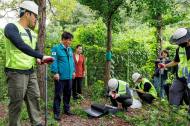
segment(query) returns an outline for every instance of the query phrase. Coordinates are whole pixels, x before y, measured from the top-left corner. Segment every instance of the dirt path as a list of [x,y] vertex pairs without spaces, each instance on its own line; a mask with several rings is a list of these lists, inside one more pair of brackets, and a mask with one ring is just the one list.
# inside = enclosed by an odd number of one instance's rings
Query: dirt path
[[[57,124],[60,126],[133,126],[131,125],[120,118],[114,116],[114,117],[109,116],[105,116],[100,118],[92,118],[84,117],[86,118],[77,115],[69,116],[63,114],[61,117],[62,118],[60,122]],[[7,106],[5,105],[0,104],[0,118],[3,118],[7,116]],[[80,105],[80,108],[86,108],[90,106],[92,101],[86,100],[82,101],[80,102],[82,103],[78,104],[78,108]],[[22,126],[30,126],[30,123],[28,121],[24,121],[22,124]],[[134,113],[132,109],[128,109],[130,110],[125,114],[129,115],[134,114]],[[77,105],[76,105],[71,109],[75,109]],[[49,126],[54,126],[54,124],[53,124]]]
[[81,118],[77,116],[64,116],[66,115],[62,116],[62,119],[60,123],[60,126],[132,126],[130,125],[119,118],[115,117],[116,118],[103,118],[105,117],[99,118],[87,119]]
[[[77,115],[72,116],[62,115],[62,120],[60,122],[60,126],[131,126],[130,124],[121,119],[117,117],[110,117],[106,116],[99,118],[82,118],[79,116],[75,116]],[[91,105],[91,101],[87,100],[85,100],[80,103],[82,104],[80,104],[83,109],[87,108]],[[125,114],[131,113],[131,109]]]

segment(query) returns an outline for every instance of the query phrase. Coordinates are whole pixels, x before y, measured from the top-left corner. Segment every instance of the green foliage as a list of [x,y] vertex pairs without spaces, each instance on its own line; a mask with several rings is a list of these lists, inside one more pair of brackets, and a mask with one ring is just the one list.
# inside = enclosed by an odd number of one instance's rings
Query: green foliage
[[77,108],[73,110],[73,113],[76,114],[76,115],[81,117],[82,118],[87,118],[87,114],[84,110],[83,108]]
[[6,118],[0,118],[0,126],[6,126],[8,123],[8,119]]
[[125,0],[113,0],[109,1],[105,0],[79,0],[80,3],[88,6],[93,10],[95,10],[105,19],[106,23],[109,17],[110,19],[110,16],[115,15],[113,14],[117,14],[118,11],[117,10],[119,7],[125,3]]
[[[179,5],[174,1],[176,0],[140,0],[138,1],[142,3],[140,6],[144,9],[143,17],[144,15],[144,21],[148,21],[152,26],[160,26],[160,24],[164,26],[170,24],[175,23],[180,21],[184,18],[186,14],[182,11],[179,10]],[[163,18],[159,19],[159,15],[163,16],[161,17]]]
[[69,20],[69,19],[73,12],[76,6],[77,2],[76,0],[64,0],[64,2],[59,0],[51,0],[52,6],[53,4],[53,8],[55,11],[55,15],[57,16],[53,16],[51,17],[55,20],[56,19],[61,21],[65,21]]
[[104,24],[100,18],[99,20],[95,21],[97,22],[93,24],[89,24],[85,26],[83,25],[77,28],[75,32],[74,33],[74,43],[79,43],[87,45],[92,45],[105,46],[106,34],[106,28]]
[[90,91],[92,101],[97,101],[104,97],[105,93],[105,91],[104,82],[100,80],[98,80],[98,81],[94,83],[94,84],[90,86],[89,93]]
[[187,113],[185,109],[183,108],[182,108],[178,110],[172,110],[169,106],[167,102],[158,102],[158,101],[151,105],[147,104],[144,104],[143,108],[140,110],[138,110],[140,114],[136,114],[129,116],[122,112],[118,112],[116,115],[121,118],[135,126],[160,126],[158,125],[165,126],[187,126],[189,122],[187,118]]
[[75,31],[76,29],[77,28],[81,26],[82,25],[87,25],[93,23],[95,23],[96,22],[95,17],[95,12],[91,10],[88,6],[80,5],[82,4],[78,3],[77,4],[73,12],[68,21],[59,21],[63,28],[67,31]]
[[[153,64],[149,59],[150,54],[148,49],[144,49],[147,47],[144,43],[134,42],[133,41],[128,43],[126,47],[114,48],[112,50],[112,58],[111,63],[112,61],[111,72],[111,76],[122,80],[126,80],[130,82],[131,82],[131,76],[134,72],[138,71],[142,73],[142,74],[149,75],[149,76],[146,77],[150,77],[149,71],[153,71]],[[85,55],[87,59],[86,63],[87,65],[87,72],[88,84],[92,84],[98,80],[103,80],[104,74],[104,69],[106,60],[105,55],[105,48],[99,47],[94,45],[92,46],[83,46],[84,50],[84,55]]]

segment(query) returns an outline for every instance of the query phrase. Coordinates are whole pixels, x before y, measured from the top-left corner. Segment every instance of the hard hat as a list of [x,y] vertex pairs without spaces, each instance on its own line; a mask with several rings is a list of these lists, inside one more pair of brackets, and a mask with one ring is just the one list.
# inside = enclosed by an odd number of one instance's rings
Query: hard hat
[[170,39],[170,43],[173,44],[179,45],[180,44],[186,43],[190,38],[190,29],[184,28],[178,28],[171,37]]
[[118,80],[114,78],[110,79],[108,82],[108,86],[111,91],[115,91],[117,89],[118,85]]
[[37,15],[38,15],[38,5],[33,1],[23,1],[20,5],[19,7],[27,10],[32,12]]
[[136,82],[141,76],[139,73],[134,73],[132,76],[132,79],[135,84]]

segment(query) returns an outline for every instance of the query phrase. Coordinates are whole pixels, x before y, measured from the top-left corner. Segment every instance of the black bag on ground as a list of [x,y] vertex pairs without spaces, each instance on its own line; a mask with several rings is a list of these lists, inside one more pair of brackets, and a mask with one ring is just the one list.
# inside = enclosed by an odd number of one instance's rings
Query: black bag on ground
[[118,111],[117,107],[112,106],[108,105],[98,104],[92,104],[90,108],[86,109],[85,112],[90,116],[94,117],[98,117],[102,116],[106,114],[110,114],[108,113],[112,114],[116,113]]

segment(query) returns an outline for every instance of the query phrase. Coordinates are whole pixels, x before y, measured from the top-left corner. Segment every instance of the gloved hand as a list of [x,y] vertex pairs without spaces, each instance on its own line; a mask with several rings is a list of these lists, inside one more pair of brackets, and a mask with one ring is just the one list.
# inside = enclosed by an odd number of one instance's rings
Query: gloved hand
[[159,62],[158,66],[160,69],[163,68],[165,68],[166,64],[160,63]]

